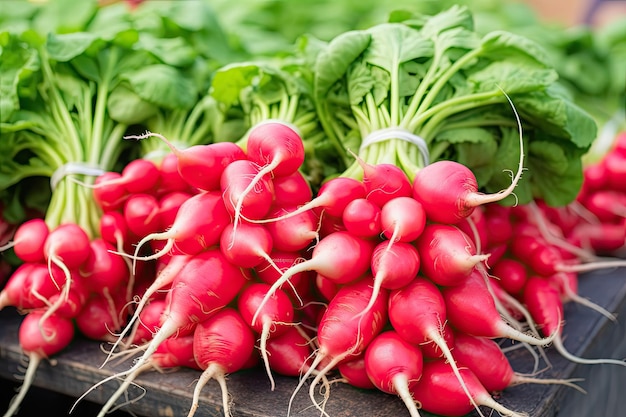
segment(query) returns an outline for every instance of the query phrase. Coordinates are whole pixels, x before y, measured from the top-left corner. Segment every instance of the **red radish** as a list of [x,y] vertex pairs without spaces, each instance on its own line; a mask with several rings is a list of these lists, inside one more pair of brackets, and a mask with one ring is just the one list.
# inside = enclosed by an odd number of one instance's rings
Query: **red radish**
[[237,311],[231,308],[225,308],[217,313],[207,320],[198,324],[194,333],[193,352],[197,364],[203,371],[195,387],[191,407],[187,417],[193,416],[199,405],[199,399],[201,390],[211,378],[216,379],[221,387],[224,413],[226,417],[230,416],[229,397],[225,379],[225,375],[242,369],[251,356],[254,349],[254,337],[252,331]]
[[447,317],[452,327],[475,336],[495,338],[507,338],[538,346],[543,346],[552,342],[557,334],[549,334],[545,339],[539,339],[524,333],[514,328],[505,322],[500,315],[493,297],[489,290],[481,272],[477,271],[468,276],[464,282],[453,287],[446,287],[441,290],[446,305]]
[[163,157],[158,165],[161,180],[158,189],[159,194],[163,194],[176,191],[190,192],[192,187],[183,179],[178,170],[178,157],[173,153],[168,153]]
[[111,171],[102,174],[95,179],[93,187],[93,193],[94,199],[100,208],[105,212],[117,210],[123,206],[128,196],[128,192],[120,181],[122,177],[120,173]]
[[[143,345],[144,343],[148,343],[153,337],[153,335],[157,332],[162,320],[162,317],[166,307],[166,302],[163,298],[151,300],[148,304],[143,307],[138,315],[138,325],[133,328],[134,331],[131,338],[129,336],[129,344]],[[117,335],[119,337],[124,335]]]
[[420,266],[420,258],[417,249],[412,244],[403,242],[397,242],[390,248],[387,242],[383,241],[376,245],[371,257],[371,271],[374,277],[374,282],[372,296],[371,300],[365,308],[360,314],[366,314],[372,306],[381,288],[392,290],[401,288],[409,284],[417,276]]
[[506,356],[497,342],[488,338],[472,336],[462,332],[456,332],[454,351],[459,366],[469,368],[476,376],[486,390],[492,393],[500,392],[507,388],[525,383],[544,384],[560,384],[569,386],[583,392],[582,388],[572,383],[578,379],[567,380],[546,378],[542,379],[531,377],[515,372]]
[[311,186],[305,176],[298,170],[289,175],[276,177],[273,178],[274,192],[275,197],[274,204],[277,206],[297,206],[308,203],[313,197]]
[[462,381],[461,375],[451,351],[452,348],[444,337],[447,318],[446,304],[440,291],[433,282],[425,278],[418,276],[409,284],[399,289],[390,292],[388,306],[389,321],[396,332],[409,343],[416,345],[422,345],[428,343],[434,343],[440,350],[443,356],[452,366],[453,371],[469,398],[470,394]]
[[332,233],[340,231],[348,231],[343,223],[342,217],[337,217],[328,215],[323,209],[316,209],[311,210],[315,213],[318,223],[319,227],[319,231],[320,239]]
[[160,224],[160,230],[167,230],[172,226],[174,222],[179,209],[182,204],[192,196],[191,193],[183,191],[172,191],[160,196],[158,200],[158,216]]
[[[445,357],[445,354],[438,344],[433,341],[427,341],[419,344],[420,348],[425,359],[428,359]],[[453,348],[454,344],[454,331],[445,323],[441,326],[440,331],[444,342],[446,346]]]
[[130,243],[129,238],[129,231],[123,213],[116,211],[111,211],[102,214],[100,218],[99,232],[101,237],[108,242],[116,246],[119,252],[121,251]]
[[[91,253],[90,240],[88,235],[79,225],[72,223],[64,223],[51,230],[46,239],[44,247],[44,253],[51,276],[59,288],[61,288],[61,296],[52,304],[47,309],[41,318],[43,322],[57,310],[64,302],[67,298],[71,287],[72,277],[70,270],[75,270],[79,267],[87,260]],[[63,271],[63,282],[58,282],[53,275],[52,265],[55,265]]]
[[382,206],[381,215],[381,226],[384,234],[389,240],[389,248],[396,242],[411,242],[418,238],[422,233],[426,224],[426,218],[425,213],[420,203],[410,197],[397,197],[389,200]]
[[613,223],[621,219],[626,218],[626,193],[622,191],[618,191],[613,189],[601,189],[588,194],[582,202],[586,209],[592,213],[603,223]]
[[[307,248],[314,240],[319,238],[318,230],[319,226],[315,214],[311,211],[305,211],[293,216],[274,221],[263,225],[271,235],[274,247],[278,250],[295,252]],[[279,218],[287,214],[298,210],[293,206],[286,206],[284,207],[276,207],[270,210],[268,214],[268,218]]]
[[315,406],[323,411],[314,399],[315,388],[323,377],[340,362],[356,357],[365,350],[368,345],[382,330],[387,321],[387,311],[388,291],[380,291],[373,308],[367,314],[357,317],[358,313],[367,305],[372,294],[372,281],[371,277],[344,286],[340,289],[327,308],[322,317],[318,327],[317,338],[319,348],[309,369],[302,377],[290,400],[287,415],[289,415],[293,399],[306,380],[317,368],[323,360],[329,362],[319,371],[309,387],[309,394]]
[[[305,260],[302,254],[298,251],[282,251],[274,249],[269,254],[272,262],[265,260],[254,268],[255,273],[260,280],[268,284],[273,284],[280,279],[285,271],[296,264]],[[293,275],[287,282],[290,286],[291,296],[299,297],[297,289],[302,287],[301,282],[306,281],[302,284],[307,286],[309,271],[303,271]]]
[[8,306],[12,306],[21,311],[27,311],[33,309],[46,307],[46,303],[58,290],[50,276],[47,266],[42,263],[21,263],[12,273],[0,292],[0,310]]
[[361,197],[350,202],[345,208],[342,215],[342,221],[347,231],[356,236],[367,238],[380,235],[382,231],[381,220],[381,208],[369,200]]
[[265,296],[270,290],[271,286],[264,283],[253,283],[245,288],[239,295],[237,304],[238,310],[244,320],[254,331],[260,335],[260,345],[259,349],[265,365],[266,372],[270,380],[272,392],[275,389],[275,383],[272,375],[268,357],[267,342],[270,337],[278,336],[286,331],[289,325],[293,325],[294,315],[294,311],[290,299],[286,293],[279,289],[275,290],[259,312],[259,319],[254,324],[251,319],[257,311],[258,307]]
[[[133,260],[147,260],[156,259],[164,255],[175,246],[184,253],[194,255],[219,243],[220,236],[225,227],[230,223],[230,218],[219,192],[203,192],[192,196],[183,203],[179,209],[175,220],[171,228],[165,231],[146,234],[137,244]],[[137,257],[138,252],[142,245],[152,240],[166,240],[166,244],[160,252],[144,257]]]
[[518,114],[509,96],[502,91],[512,108],[517,122],[519,134],[519,161],[517,171],[509,187],[494,194],[484,194],[478,191],[477,179],[472,171],[464,165],[450,160],[439,160],[420,169],[415,175],[413,181],[413,197],[423,205],[427,218],[435,222],[447,224],[455,224],[469,216],[476,207],[487,204],[500,201],[512,194],[520,179],[524,168],[524,147],[521,122]]
[[418,346],[409,343],[399,336],[395,330],[388,330],[375,337],[368,346],[365,352],[365,365],[367,374],[376,387],[383,392],[400,396],[410,413],[411,417],[418,417],[419,415],[416,404],[411,395],[409,384],[419,381],[422,375],[423,359],[422,353]]
[[151,161],[147,159],[133,159],[122,170],[121,175],[106,179],[99,176],[99,180],[94,186],[95,190],[102,187],[109,187],[112,185],[121,185],[127,194],[150,193],[157,187],[160,181],[160,173],[158,167]]
[[488,237],[487,223],[483,207],[481,205],[467,217],[461,220],[457,225],[462,231],[471,238],[477,249],[477,253],[481,253],[486,246],[487,248],[490,244]]
[[570,302],[574,302],[587,307],[603,315],[612,321],[616,322],[616,317],[611,313],[602,307],[588,299],[579,295],[578,292],[578,274],[571,272],[559,272],[547,277],[557,289],[558,289],[564,303]]
[[584,249],[590,249],[599,254],[607,254],[618,250],[626,245],[626,228],[624,224],[602,224],[582,223],[575,227],[568,236],[568,241],[573,244]]
[[396,165],[387,163],[382,163],[374,165],[367,163],[357,156],[356,158],[363,170],[363,183],[366,189],[366,198],[382,208],[389,200],[399,197],[410,197],[412,194],[412,186],[409,179],[403,170]]
[[[266,174],[262,176],[257,180],[256,178],[260,171],[260,167],[255,163],[246,159],[234,161],[225,168],[220,179],[220,187],[225,205],[229,213],[234,218],[233,222],[237,227],[242,217],[246,219],[261,219],[265,217],[273,204],[274,198],[274,190],[272,180],[270,174]],[[253,186],[248,190],[251,185]]]
[[488,245],[496,245],[506,243],[510,240],[513,235],[513,230],[511,216],[511,211],[510,207],[495,203],[483,205],[485,209],[484,213],[485,229],[487,233],[487,238]]
[[303,212],[315,209],[322,209],[324,213],[333,217],[341,218],[345,207],[353,200],[359,198],[365,198],[366,192],[364,184],[360,181],[347,177],[334,177],[322,184],[316,196],[311,200],[297,209],[286,214],[273,218],[269,218],[261,220],[255,220],[256,223],[268,223],[284,219],[298,215]]
[[144,139],[151,136],[155,136],[165,142],[177,158],[178,162],[178,171],[181,177],[190,185],[204,191],[217,191],[220,187],[220,177],[225,168],[233,161],[247,158],[244,152],[239,146],[232,142],[217,142],[205,145],[196,145],[183,149],[179,149],[165,137],[159,134],[149,132],[140,136],[128,136],[125,138],[140,139]]
[[[220,239],[219,248],[228,261],[243,268],[253,268],[265,261],[271,265],[273,261],[270,255],[273,245],[272,236],[264,226],[260,225],[245,223],[241,223],[238,228],[238,234],[235,234],[234,224],[229,223],[222,232]],[[278,270],[278,266],[274,267]]]
[[20,224],[13,235],[13,240],[0,247],[0,253],[11,248],[19,259],[24,262],[40,262],[45,259],[44,252],[44,246],[49,233],[49,228],[43,219],[35,218],[26,221]]
[[365,354],[361,353],[357,358],[341,362],[336,366],[343,379],[350,385],[362,389],[373,389],[377,388],[368,376],[365,365]]
[[88,258],[78,270],[80,274],[84,279],[87,286],[90,291],[99,293],[100,295],[109,300],[111,299],[111,294],[124,284],[125,281],[129,279],[130,272],[127,264],[122,257],[114,253],[116,249],[113,245],[100,238],[95,238],[90,242],[91,252]]
[[169,293],[167,309],[164,313],[164,319],[159,330],[153,337],[143,354],[130,369],[113,375],[104,379],[89,389],[81,398],[101,384],[125,375],[124,381],[101,409],[98,417],[103,417],[116,401],[128,388],[132,382],[137,376],[140,369],[164,340],[186,327],[206,320],[228,305],[242,289],[246,279],[241,270],[226,260],[218,249],[211,249],[194,256],[175,277]]
[[515,294],[520,294],[524,287],[528,275],[527,273],[526,266],[518,260],[511,258],[502,258],[492,266],[491,274],[496,277],[501,287],[510,294],[517,295]]
[[[49,298],[46,313],[50,310],[50,306],[55,306],[54,314],[66,318],[76,318],[82,310],[89,296],[89,292],[84,280],[77,272],[71,272],[72,279],[71,286],[67,294],[58,291]],[[55,276],[57,281],[63,279],[63,273],[57,269],[53,269],[53,275]]]
[[[180,272],[193,258],[191,255],[173,255],[165,267],[159,271],[155,278],[141,295],[141,297],[137,305],[134,309],[133,316],[127,322],[126,326],[118,335],[117,339],[110,350],[111,354],[130,330],[129,341],[134,341],[139,324],[137,321],[145,308],[159,290],[170,288],[176,277]],[[107,360],[111,357],[108,354]]]
[[295,377],[307,371],[312,353],[311,340],[303,334],[303,331],[294,326],[287,326],[284,333],[272,337],[267,340],[267,357],[271,369],[277,373],[282,375]]
[[475,375],[470,369],[464,367],[459,369],[465,385],[471,394],[471,398],[469,398],[459,382],[449,363],[442,359],[427,361],[423,365],[422,378],[416,383],[411,385],[411,391],[415,400],[420,403],[424,411],[431,413],[453,417],[461,417],[470,413],[476,404],[491,408],[504,416],[521,417],[526,415],[508,409],[494,400]]
[[126,201],[123,208],[123,213],[126,225],[131,232],[137,236],[145,236],[161,230],[161,222],[159,216],[159,203],[157,198],[154,194],[141,193],[130,195]]
[[[315,279],[315,287],[320,296],[325,300],[328,301],[332,300],[341,286],[343,284],[339,284],[332,280],[327,278],[321,274],[317,273]],[[373,297],[372,300],[376,300]],[[377,290],[380,291],[380,288]]]
[[110,295],[110,300],[93,293],[87,300],[80,312],[75,318],[76,326],[82,335],[93,340],[112,342],[116,339],[115,335],[120,329],[122,324],[120,318],[125,303],[123,297],[118,293]]
[[556,349],[562,356],[571,361],[582,364],[598,364],[605,363],[626,366],[626,362],[621,360],[611,359],[587,359],[576,356],[567,351],[563,343],[562,336],[564,313],[563,306],[560,293],[550,282],[544,278],[536,276],[531,276],[528,280],[523,293],[523,301],[538,327],[545,334],[554,334],[553,344]]
[[41,326],[41,317],[44,311],[36,310],[26,315],[20,324],[18,337],[21,348],[28,357],[29,361],[24,377],[23,383],[18,392],[12,399],[8,409],[4,415],[11,416],[15,414],[26,395],[34,380],[36,371],[41,361],[48,358],[64,349],[70,344],[74,337],[74,325],[71,319],[66,319],[52,314]]
[[605,168],[607,177],[607,184],[609,188],[620,191],[626,191],[626,155],[622,152],[609,152],[604,157],[602,162]]
[[338,283],[348,283],[354,281],[368,271],[374,244],[370,241],[355,237],[346,232],[337,232],[327,236],[319,241],[313,250],[311,258],[295,265],[286,270],[283,274],[272,286],[260,304],[251,322],[255,323],[259,313],[271,295],[294,275],[304,271],[315,271]]
[[[297,171],[304,161],[304,144],[299,134],[292,128],[281,122],[267,122],[255,126],[249,131],[246,143],[246,150],[249,161],[259,168],[241,190],[237,189],[235,193],[234,206],[234,223],[236,228],[242,214],[246,217],[257,219],[261,218],[264,214],[251,216],[248,195],[253,192],[258,193],[258,189],[267,177],[278,177],[290,175]],[[236,176],[227,176],[228,182]],[[246,175],[253,175],[246,170]],[[243,213],[246,208],[249,214]],[[225,190],[224,183],[221,190]],[[227,167],[226,172],[231,168]]]
[[423,274],[438,285],[445,286],[451,286],[458,285],[478,267],[480,263],[489,258],[488,254],[477,254],[475,246],[471,238],[454,225],[432,223],[427,225],[415,243],[421,259],[421,269]]

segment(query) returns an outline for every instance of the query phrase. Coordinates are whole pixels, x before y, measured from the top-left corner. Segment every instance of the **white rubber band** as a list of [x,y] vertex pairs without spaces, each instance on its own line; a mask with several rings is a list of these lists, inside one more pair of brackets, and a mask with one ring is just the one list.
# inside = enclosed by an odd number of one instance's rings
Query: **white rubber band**
[[51,190],[55,190],[59,182],[69,175],[74,175],[79,174],[83,175],[98,176],[104,174],[106,171],[100,168],[84,162],[69,162],[59,167],[53,174],[50,179]]
[[398,127],[389,127],[372,132],[363,139],[359,151],[359,153],[367,147],[373,144],[393,139],[399,139],[408,142],[417,146],[422,156],[424,165],[429,165],[429,152],[427,144],[423,138],[405,129]]

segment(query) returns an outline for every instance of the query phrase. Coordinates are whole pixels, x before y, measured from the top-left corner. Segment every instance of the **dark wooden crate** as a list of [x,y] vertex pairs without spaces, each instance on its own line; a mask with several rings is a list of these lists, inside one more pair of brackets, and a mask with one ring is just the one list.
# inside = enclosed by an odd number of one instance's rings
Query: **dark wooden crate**
[[[546,354],[552,366],[543,372],[539,377],[562,378],[585,378],[579,385],[587,391],[587,395],[561,385],[523,385],[507,389],[497,400],[509,408],[536,417],[619,416],[626,407],[626,395],[622,392],[626,386],[626,367],[614,365],[582,365],[569,362],[549,347]],[[580,278],[580,293],[618,315],[617,324],[583,306],[571,303],[566,306],[565,346],[574,354],[590,358],[622,358],[626,356],[626,270],[619,269],[585,274]],[[95,383],[117,371],[128,369],[128,363],[100,368],[104,356],[99,343],[77,338],[68,349],[55,356],[53,363],[45,361],[39,367],[34,384],[39,388],[75,398],[81,395]],[[266,375],[261,369],[254,369],[228,375],[227,382],[231,396],[233,415],[243,417],[276,417],[285,415],[290,397],[297,383],[297,379],[276,376],[276,389],[272,392]],[[141,399],[125,406],[123,410],[141,416],[151,417],[168,416],[186,416],[189,410],[193,388],[199,373],[192,370],[179,370],[170,373],[147,372],[135,381],[146,391]],[[361,390],[339,383],[332,385],[326,411],[332,417],[358,417],[363,416],[386,417],[409,415],[403,404],[396,396],[373,391]],[[16,340],[20,317],[13,309],[6,309],[0,313],[0,377],[15,381],[23,372],[24,357]],[[220,391],[216,381],[210,381],[203,389],[200,407],[196,413],[196,417],[223,416]],[[293,401],[292,417],[311,417],[321,415],[310,403],[307,384]],[[508,352],[513,368],[521,373],[531,371],[533,358],[524,348]],[[99,404],[104,403],[120,382],[111,381],[89,394],[87,400]],[[129,395],[133,399],[143,392],[134,386]],[[55,407],[54,404],[42,404],[43,407]],[[67,407],[67,403],[61,403],[57,407]],[[491,410],[484,410],[485,415],[490,415]],[[88,415],[75,413],[71,416]]]

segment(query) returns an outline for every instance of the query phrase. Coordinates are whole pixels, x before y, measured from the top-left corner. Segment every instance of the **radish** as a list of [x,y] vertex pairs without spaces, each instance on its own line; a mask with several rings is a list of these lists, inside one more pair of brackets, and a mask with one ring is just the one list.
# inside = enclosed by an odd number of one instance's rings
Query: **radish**
[[[269,122],[256,125],[249,132],[246,143],[247,158],[259,168],[258,172],[253,176],[243,189],[236,192],[237,197],[233,200],[235,204],[233,215],[235,230],[240,220],[240,216],[244,215],[244,208],[249,210],[248,196],[253,190],[258,193],[257,189],[267,176],[277,177],[291,175],[299,169],[304,161],[304,144],[299,134],[286,124],[279,122]],[[261,218],[262,214],[251,218]],[[226,187],[222,183],[222,191]],[[251,217],[248,213],[245,217]],[[234,177],[227,177],[229,180]]]
[[178,158],[174,153],[170,152],[163,157],[158,165],[161,180],[158,186],[157,192],[160,195],[175,191],[192,192],[192,187],[181,176],[178,169]]
[[281,375],[294,377],[300,375],[308,370],[312,351],[312,341],[305,335],[303,331],[296,326],[286,326],[283,333],[272,337],[267,340],[266,351],[267,349],[267,359],[269,363],[270,369]]
[[124,296],[119,292],[110,294],[109,299],[101,297],[99,294],[94,293],[87,299],[80,312],[75,319],[76,325],[81,334],[90,339],[100,341],[113,342],[116,338],[115,334],[121,329],[122,325],[120,318],[124,309],[125,303]]
[[214,314],[211,318],[198,324],[194,332],[193,353],[197,364],[203,371],[199,378],[194,390],[191,407],[187,417],[193,416],[199,405],[199,399],[201,390],[211,378],[215,378],[221,387],[224,413],[226,417],[230,416],[229,398],[226,384],[225,375],[243,368],[254,350],[254,337],[252,331],[237,311],[231,308],[226,308]]
[[366,314],[372,306],[381,288],[392,290],[401,288],[409,284],[418,274],[420,267],[420,258],[417,250],[412,244],[403,242],[397,242],[390,248],[387,242],[383,241],[375,247],[371,257],[371,271],[374,277],[374,282],[372,296],[368,304],[359,315]]
[[347,177],[334,177],[322,184],[316,196],[311,200],[297,209],[277,217],[260,220],[251,220],[257,223],[269,223],[295,216],[307,211],[314,209],[321,209],[324,213],[333,217],[341,217],[346,206],[352,201],[359,198],[365,198],[366,192],[364,184],[360,181]]
[[93,197],[97,205],[105,212],[114,211],[120,209],[124,204],[129,195],[127,191],[121,182],[121,173],[110,171],[96,177],[93,187]]
[[22,263],[12,272],[4,286],[0,292],[0,310],[8,306],[12,306],[21,311],[26,311],[45,307],[50,298],[55,294],[58,293],[58,289],[51,278],[47,266],[42,263]]
[[485,229],[487,234],[486,239],[489,245],[496,245],[510,242],[509,241],[513,235],[513,228],[511,222],[511,209],[512,208],[495,203],[492,203],[481,206],[485,208],[484,213]]
[[49,228],[43,219],[35,218],[26,221],[20,224],[13,235],[13,240],[0,247],[0,253],[11,248],[19,259],[24,262],[39,262],[44,261],[44,246],[49,233]]
[[350,385],[362,389],[375,389],[377,388],[371,380],[366,370],[365,363],[365,354],[362,353],[354,359],[343,361],[337,365],[337,370],[340,374],[343,380]]
[[[399,289],[390,292],[388,306],[389,321],[396,332],[409,343],[419,345],[432,342],[439,348],[443,356],[451,364],[452,369],[468,398],[471,398],[470,392],[463,381],[451,351],[452,347],[448,343],[444,336],[447,318],[446,304],[440,291],[433,282],[425,278],[418,276],[409,284]],[[478,404],[473,405],[478,411]]]
[[158,229],[163,230],[170,229],[174,222],[180,206],[193,195],[192,193],[183,191],[172,191],[160,196],[158,200],[158,217],[160,225]]
[[286,217],[285,215],[298,210],[295,206],[285,206],[272,208],[266,217],[270,218],[284,218],[272,222],[263,224],[272,237],[273,245],[277,250],[293,252],[302,250],[306,248],[315,240],[319,238],[319,227],[317,219],[315,215],[312,211],[305,211],[293,216]]
[[[128,344],[142,345],[149,342],[160,326],[163,314],[166,308],[166,301],[162,298],[152,300],[142,308],[137,318],[137,325],[133,327],[133,331],[129,339]],[[118,335],[118,340],[125,334],[123,333]]]
[[131,232],[137,236],[146,236],[157,232],[161,230],[161,222],[159,216],[159,203],[156,195],[145,193],[131,194],[127,199],[123,207],[123,213],[126,225]]
[[270,381],[272,392],[275,388],[275,383],[271,372],[267,348],[267,342],[270,337],[278,336],[284,333],[289,325],[293,325],[294,315],[294,311],[290,299],[286,293],[280,289],[276,289],[268,299],[259,313],[259,320],[253,323],[252,318],[257,312],[258,307],[266,295],[270,291],[271,285],[263,283],[253,283],[245,288],[239,295],[237,305],[237,309],[246,323],[257,333],[260,335],[260,345],[259,349],[265,365],[266,372]]
[[271,295],[294,275],[301,272],[313,270],[338,283],[349,283],[359,278],[370,269],[370,261],[374,246],[373,242],[356,237],[346,232],[337,232],[327,236],[319,241],[313,250],[311,258],[296,264],[285,271],[282,275],[272,286],[260,304],[252,320],[253,325],[260,312]]
[[[90,240],[88,235],[79,225],[72,223],[64,223],[51,230],[46,239],[44,247],[44,255],[47,262],[50,275],[55,283],[61,290],[61,296],[52,304],[47,308],[45,313],[41,317],[42,323],[58,309],[64,303],[68,296],[73,279],[70,270],[75,270],[79,267],[87,260],[91,253]],[[55,265],[63,271],[63,282],[58,282],[53,275],[52,265]]]
[[[132,317],[128,320],[126,325],[123,330],[119,333],[117,339],[110,350],[113,353],[126,334],[131,331],[128,339],[132,342],[134,340],[138,325],[137,321],[143,311],[157,291],[169,288],[174,281],[178,273],[193,259],[192,255],[173,255],[165,267],[157,274],[155,279],[150,284],[142,295],[137,305],[134,309]],[[105,363],[110,357],[110,353],[106,358]]]
[[265,217],[270,209],[274,201],[274,190],[271,175],[267,173],[257,179],[257,175],[261,172],[261,168],[255,163],[247,159],[232,161],[224,170],[220,179],[220,188],[225,205],[230,215],[234,217],[235,230],[238,225],[242,217],[246,219],[261,219]]
[[143,139],[154,136],[163,141],[177,158],[178,162],[178,171],[181,177],[190,185],[204,191],[217,191],[220,187],[220,178],[223,171],[230,163],[236,160],[241,160],[246,158],[244,151],[237,145],[232,142],[217,142],[206,145],[194,145],[184,149],[179,149],[171,142],[162,135],[156,133],[148,132],[143,135],[135,136],[127,136],[126,139]]
[[264,226],[255,224],[243,223],[239,225],[239,233],[235,235],[235,228],[233,223],[228,223],[221,233],[219,247],[226,259],[230,262],[242,268],[253,268],[265,261],[277,269],[270,255],[273,245],[272,235]]
[[290,175],[274,177],[273,180],[275,201],[274,199],[274,205],[279,206],[297,206],[308,203],[313,197],[311,186],[305,176],[298,169]]
[[513,258],[503,258],[492,266],[491,274],[497,278],[500,285],[506,292],[513,295],[520,294],[523,289],[527,279],[528,275],[525,264]]
[[582,364],[613,364],[626,366],[626,362],[621,360],[609,359],[587,359],[576,356],[567,351],[563,343],[562,336],[564,312],[560,293],[549,281],[544,278],[536,276],[530,276],[525,287],[522,298],[523,302],[527,307],[538,327],[545,334],[553,334],[553,344],[556,349],[562,356],[571,361]]
[[477,180],[473,172],[463,164],[449,160],[440,160],[432,163],[420,169],[415,175],[413,181],[413,197],[422,204],[428,219],[442,224],[455,224],[469,216],[476,207],[483,205],[500,201],[512,194],[522,175],[524,166],[524,145],[520,118],[509,96],[503,92],[512,108],[517,122],[519,133],[519,145],[520,153],[517,171],[508,188],[493,194],[484,194],[479,192]]
[[[200,192],[185,201],[179,209],[175,220],[171,228],[165,231],[146,234],[137,244],[133,260],[148,260],[157,259],[165,254],[176,245],[182,252],[193,255],[209,248],[219,243],[220,236],[225,227],[230,223],[230,218],[219,192]],[[162,250],[154,254],[143,257],[138,256],[139,249],[147,242],[153,240],[166,240],[166,245]]]
[[318,405],[314,398],[316,386],[331,369],[341,362],[357,356],[365,350],[368,345],[382,330],[387,321],[387,311],[388,291],[380,292],[373,307],[367,314],[357,317],[358,313],[367,305],[372,294],[372,278],[368,277],[343,286],[329,304],[320,321],[317,333],[318,349],[309,369],[302,377],[290,399],[287,415],[290,415],[291,406],[295,396],[306,380],[317,368],[320,363],[327,360],[327,364],[317,373],[309,388],[309,396],[317,408],[323,412],[323,408]]
[[389,200],[399,197],[410,197],[412,194],[412,186],[410,181],[406,174],[401,168],[396,165],[388,163],[370,164],[366,162],[361,158],[355,155],[357,161],[363,170],[363,177],[362,181],[366,189],[366,198],[382,208]]
[[517,385],[530,383],[539,384],[560,384],[569,386],[585,393],[579,386],[573,383],[581,379],[539,379],[520,374],[514,371],[508,359],[496,341],[488,338],[474,336],[461,332],[455,332],[455,343],[454,347],[455,357],[460,367],[467,367],[474,373],[486,390],[492,393],[496,393]]
[[459,368],[464,384],[471,394],[471,398],[467,397],[465,390],[461,386],[450,364],[443,359],[437,359],[425,362],[422,371],[422,378],[416,383],[411,385],[411,391],[415,400],[420,403],[424,411],[431,413],[452,417],[456,416],[460,417],[466,415],[472,411],[474,403],[491,408],[504,416],[521,417],[526,415],[508,409],[494,400],[475,375],[469,368]]
[[175,277],[169,293],[168,306],[164,314],[164,319],[159,330],[154,336],[142,355],[130,369],[118,373],[104,379],[92,387],[78,399],[78,401],[99,385],[113,379],[124,376],[124,381],[117,390],[108,400],[99,412],[99,417],[103,417],[119,397],[123,394],[138,375],[138,371],[153,353],[163,340],[175,334],[187,326],[194,325],[207,319],[230,303],[243,287],[246,279],[241,270],[227,261],[218,249],[211,249],[194,256]]
[[95,190],[102,187],[108,187],[117,185],[122,187],[127,194],[150,193],[156,189],[161,179],[158,167],[149,159],[132,159],[122,170],[121,174],[112,178],[103,178],[99,176],[100,180],[93,186]]
[[477,254],[475,246],[470,237],[454,225],[429,223],[415,243],[421,259],[421,270],[424,275],[438,285],[445,286],[451,286],[458,285],[470,275],[481,263],[489,258],[489,254]]
[[[296,264],[306,260],[300,251],[282,251],[274,249],[269,253],[271,261],[264,260],[254,268],[255,275],[262,281],[271,285],[281,278],[285,271]],[[299,290],[304,286],[308,286],[309,271],[302,271],[291,276],[287,282],[291,287],[286,290],[291,297],[299,298]]]
[[394,330],[388,330],[375,337],[365,349],[365,365],[367,374],[376,387],[383,392],[400,396],[410,413],[412,417],[419,416],[416,404],[411,395],[409,387],[410,382],[416,382],[422,377],[423,355],[418,346],[408,343]]
[[460,331],[476,336],[495,338],[508,338],[536,346],[546,346],[556,338],[556,333],[550,334],[545,338],[539,339],[515,329],[504,321],[496,307],[494,299],[489,290],[481,272],[477,271],[468,276],[465,281],[453,287],[446,287],[441,290],[446,305],[447,317],[451,326]]
[[74,337],[74,326],[72,320],[60,317],[56,315],[51,315],[44,321],[41,320],[43,314],[43,310],[35,310],[25,316],[19,327],[18,337],[21,348],[28,357],[29,362],[24,377],[23,383],[18,392],[13,398],[4,416],[9,417],[15,414],[33,382],[37,368],[42,360],[46,359],[64,349],[70,344]]
[[364,198],[357,198],[346,205],[342,215],[342,221],[347,231],[356,236],[367,238],[375,237],[382,233],[381,218],[382,209],[371,201]]
[[383,233],[389,240],[389,249],[396,242],[411,242],[418,238],[424,231],[426,223],[426,216],[421,204],[412,198],[403,196],[389,199],[381,209],[381,225]]

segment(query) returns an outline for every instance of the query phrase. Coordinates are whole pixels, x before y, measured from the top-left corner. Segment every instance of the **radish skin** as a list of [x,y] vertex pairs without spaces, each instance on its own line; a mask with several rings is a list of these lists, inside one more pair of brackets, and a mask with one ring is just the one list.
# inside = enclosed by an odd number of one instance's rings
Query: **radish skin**
[[242,369],[254,351],[254,338],[253,333],[238,312],[231,308],[225,308],[206,320],[198,324],[194,332],[193,353],[197,364],[203,371],[195,386],[190,410],[187,417],[192,417],[198,408],[201,390],[211,378],[217,380],[222,392],[223,408],[225,417],[230,417],[230,411],[228,391],[226,385],[225,375]]
[[404,402],[412,417],[418,417],[419,413],[415,401],[411,395],[409,383],[419,381],[422,375],[423,355],[418,346],[408,343],[393,330],[389,330],[380,334],[373,339],[365,351],[365,365],[368,376],[378,389],[389,394],[398,395]]

